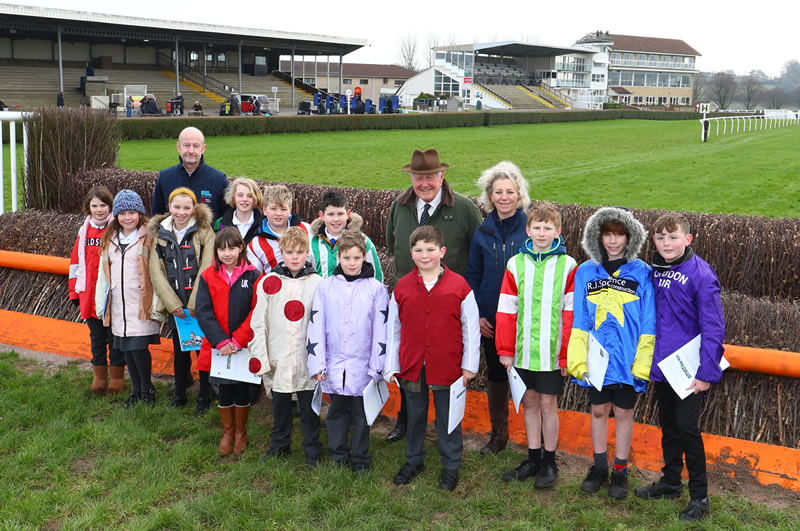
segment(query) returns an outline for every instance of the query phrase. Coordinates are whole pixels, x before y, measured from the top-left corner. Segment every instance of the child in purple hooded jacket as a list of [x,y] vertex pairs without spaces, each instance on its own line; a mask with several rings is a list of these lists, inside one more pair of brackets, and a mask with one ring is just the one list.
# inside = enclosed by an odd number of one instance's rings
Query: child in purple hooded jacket
[[[386,348],[386,326],[388,315],[388,294],[385,286],[374,278],[373,266],[366,260],[366,242],[359,232],[344,233],[337,243],[339,263],[333,273],[318,286],[315,292],[308,330],[308,375],[319,381],[323,391],[330,396],[331,402],[326,419],[329,453],[335,463],[341,466],[351,465],[355,475],[369,471],[371,457],[369,450],[369,428],[365,414],[362,393],[368,384],[375,385],[382,377]],[[348,449],[348,431],[352,421],[353,430],[351,445]]]
[[[684,454],[689,477],[690,503],[680,515],[681,521],[694,522],[703,519],[710,510],[707,488],[706,460],[699,419],[704,393],[721,379],[720,361],[724,350],[725,325],[720,296],[720,285],[714,269],[694,253],[690,246],[692,238],[688,221],[681,214],[665,214],[655,222],[653,231],[656,250],[653,261],[653,280],[657,320],[655,348],[650,378],[654,383],[659,407],[664,463],[662,479],[634,491],[637,497],[648,499],[659,498],[679,498],[682,491],[681,476]],[[695,338],[700,335],[700,365],[693,381],[688,388],[694,392],[681,400],[669,384],[658,366],[659,362]]]

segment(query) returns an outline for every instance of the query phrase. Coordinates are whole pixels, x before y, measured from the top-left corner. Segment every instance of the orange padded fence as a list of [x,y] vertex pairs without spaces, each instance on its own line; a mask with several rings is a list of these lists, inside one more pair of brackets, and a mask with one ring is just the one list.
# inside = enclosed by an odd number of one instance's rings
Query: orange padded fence
[[[718,467],[738,473],[746,471],[763,484],[774,484],[800,491],[800,450],[708,434],[704,434],[706,457],[710,468]],[[88,330],[83,324],[20,313],[0,310],[0,343],[77,358],[91,359]],[[560,426],[559,448],[567,453],[589,457],[592,453],[590,430],[590,416],[585,413],[561,410],[559,414]],[[654,426],[635,424],[631,460],[640,469],[659,471],[662,465],[660,428]],[[485,393],[469,391],[463,429],[468,432],[485,434],[491,430]],[[172,374],[172,341],[163,338],[161,345],[150,347],[155,372]],[[511,440],[526,446],[526,437],[522,416],[515,413],[513,404],[509,403],[510,414],[509,429]],[[395,385],[389,385],[391,396],[383,411],[386,415],[395,417],[399,408],[399,393]],[[737,354],[730,354],[738,348],[729,346],[726,353],[734,368],[743,367],[735,365]],[[614,422],[612,418],[609,430],[613,447]],[[434,418],[432,400],[429,411],[429,422]],[[781,368],[796,370],[792,365]]]

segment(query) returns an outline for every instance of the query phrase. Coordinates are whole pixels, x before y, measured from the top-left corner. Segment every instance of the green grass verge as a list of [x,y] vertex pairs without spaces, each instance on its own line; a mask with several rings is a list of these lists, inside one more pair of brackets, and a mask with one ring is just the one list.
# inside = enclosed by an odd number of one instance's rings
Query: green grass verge
[[[467,451],[457,492],[447,494],[438,488],[439,463],[435,445],[428,443],[427,470],[408,487],[395,487],[390,480],[405,460],[403,444],[388,445],[379,438],[372,437],[373,469],[366,477],[355,479],[349,471],[325,463],[312,472],[305,469],[296,426],[292,457],[265,463],[258,461],[269,440],[269,416],[267,407],[254,407],[248,427],[250,446],[240,461],[216,456],[221,431],[217,411],[195,420],[190,409],[172,410],[165,406],[166,385],[158,384],[158,406],[122,409],[124,397],[96,398],[89,394],[91,375],[73,363],[51,374],[12,352],[0,356],[0,528],[130,529],[365,528],[374,529],[443,528],[628,529],[684,529],[676,517],[688,500],[646,502],[632,497],[617,503],[602,495],[581,496],[578,489],[582,476],[563,474],[555,490],[534,493],[531,482],[504,484],[498,478],[501,472],[516,465],[521,454],[508,451],[489,459]],[[698,527],[705,529],[797,529],[800,524],[798,508],[771,509],[734,494],[712,496],[712,515]]]
[[[4,194],[3,197],[3,212],[7,212],[11,211],[12,202],[11,195],[10,162],[11,151],[9,145],[5,144],[0,147],[3,153],[2,176],[2,182]],[[24,181],[22,177],[23,159],[23,149],[20,143],[16,149],[17,154],[16,158],[18,175],[18,185],[17,189],[18,199],[18,208],[24,208]],[[7,129],[3,132],[7,135]]]
[[[452,165],[446,177],[460,193],[478,195],[475,182],[482,171],[503,159],[517,163],[530,183],[532,198],[592,205],[614,204],[638,208],[659,208],[695,211],[796,217],[800,211],[800,151],[795,148],[800,138],[800,128],[795,127],[714,137],[707,143],[700,142],[700,124],[696,121],[610,120],[606,121],[424,130],[364,131],[207,138],[207,162],[231,175],[258,179],[371,188],[407,188],[409,178],[400,171],[415,148],[437,147],[444,162]],[[158,170],[178,162],[174,140],[123,141],[118,160],[120,167],[141,170]]]

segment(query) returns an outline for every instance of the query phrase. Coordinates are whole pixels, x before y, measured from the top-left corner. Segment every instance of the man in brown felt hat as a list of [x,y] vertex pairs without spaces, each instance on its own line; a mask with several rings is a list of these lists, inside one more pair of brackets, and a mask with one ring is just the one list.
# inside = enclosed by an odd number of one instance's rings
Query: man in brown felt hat
[[[431,148],[424,151],[418,149],[413,152],[411,163],[402,168],[402,172],[409,172],[411,187],[396,198],[391,206],[386,231],[387,250],[395,258],[395,272],[391,280],[391,288],[395,286],[398,280],[413,270],[414,266],[410,251],[409,240],[412,231],[423,225],[433,225],[443,233],[446,252],[443,261],[449,269],[463,276],[466,271],[469,248],[473,234],[483,220],[480,210],[470,199],[453,191],[443,176],[450,165],[441,163],[437,149]],[[397,442],[405,436],[407,426],[405,396],[401,390],[401,408],[396,426],[387,437],[387,442]]]

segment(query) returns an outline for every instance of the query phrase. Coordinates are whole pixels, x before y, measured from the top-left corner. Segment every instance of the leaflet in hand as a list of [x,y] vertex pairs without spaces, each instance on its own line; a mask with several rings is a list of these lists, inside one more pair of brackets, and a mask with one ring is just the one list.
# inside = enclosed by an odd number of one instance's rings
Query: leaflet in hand
[[[700,365],[701,334],[698,334],[696,337],[657,364],[664,376],[679,398],[683,399],[693,393],[693,389],[688,389],[694,380]],[[722,371],[730,367],[730,363],[723,357],[720,362],[720,366]]]
[[249,362],[251,355],[249,350],[245,348],[229,356],[223,355],[216,349],[212,349],[210,376],[248,383],[258,384],[262,384],[262,378],[250,372],[249,367]]
[[463,376],[460,376],[450,387],[450,399],[449,406],[448,429],[448,434],[453,432],[459,425],[464,418],[467,392]]
[[511,391],[512,398],[517,413],[519,413],[520,405],[524,395],[527,390],[527,386],[521,378],[515,368],[513,366],[508,373],[508,377]]
[[588,342],[588,350],[587,357],[588,377],[587,381],[600,392],[602,389],[609,362],[609,354],[595,337],[590,332]]
[[382,379],[376,382],[370,381],[364,389],[362,395],[365,414],[368,426],[372,425],[385,404],[388,400],[389,396],[388,386],[385,380]]
[[184,310],[184,318],[175,317],[176,329],[182,351],[196,351],[200,350],[202,342],[204,338],[204,334],[199,326],[197,319],[193,317],[189,314],[188,310]]
[[323,393],[321,386],[321,382],[318,381],[314,390],[311,406],[313,411],[320,417],[321,412],[321,408]]

